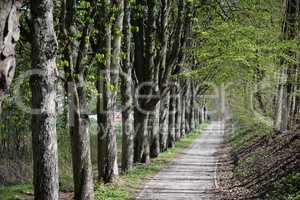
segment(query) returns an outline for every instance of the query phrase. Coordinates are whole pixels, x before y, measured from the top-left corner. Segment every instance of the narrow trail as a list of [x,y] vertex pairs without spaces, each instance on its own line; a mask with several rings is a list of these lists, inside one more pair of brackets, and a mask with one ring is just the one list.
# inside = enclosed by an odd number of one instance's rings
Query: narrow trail
[[145,183],[144,187],[137,195],[135,199],[138,200],[202,200],[215,199],[214,194],[217,158],[216,154],[218,146],[222,143],[224,133],[223,122],[212,122],[203,132],[199,138],[188,148],[179,153],[177,157],[165,168],[147,182]]

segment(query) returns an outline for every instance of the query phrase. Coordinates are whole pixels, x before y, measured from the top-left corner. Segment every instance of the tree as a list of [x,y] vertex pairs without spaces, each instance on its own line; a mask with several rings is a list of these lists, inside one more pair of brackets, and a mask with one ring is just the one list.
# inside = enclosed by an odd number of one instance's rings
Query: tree
[[112,21],[112,26],[105,21],[102,21],[105,27],[104,32],[100,32],[106,36],[106,40],[101,42],[102,46],[105,50],[105,54],[104,54],[106,61],[102,66],[104,70],[104,83],[102,87],[102,94],[104,113],[101,113],[100,106],[100,99],[98,99],[98,122],[100,129],[98,135],[98,156],[99,154],[98,161],[99,179],[105,182],[112,182],[114,177],[118,174],[117,153],[116,130],[115,131],[114,116],[116,111],[116,107],[119,75],[121,54],[121,39],[123,26],[124,4],[123,0],[115,0],[111,1],[105,1],[102,5],[112,11],[112,16],[108,13],[101,17],[101,20],[107,20]]
[[[111,110],[111,102],[109,86],[110,86],[110,78],[111,56],[111,0],[107,0],[100,3],[99,10],[102,10],[104,12],[98,12],[98,19],[95,25],[95,29],[98,31],[95,37],[97,42],[93,45],[93,49],[94,53],[98,53],[103,56],[104,60],[98,59],[97,62],[97,90],[98,94],[97,99],[97,106],[98,140],[97,150],[98,152],[98,180],[105,180],[109,181],[107,177],[111,177],[114,173],[114,167],[112,163],[109,167],[108,164],[109,160],[108,159],[108,132],[112,130],[112,122],[113,118]],[[99,52],[96,51],[100,47]]]
[[40,200],[59,200],[58,167],[57,141],[56,128],[56,85],[57,73],[56,64],[57,42],[53,21],[53,0],[33,0],[31,3],[31,11],[33,32],[32,49],[32,64],[33,74],[31,77],[32,101],[32,132],[34,175],[33,184],[34,182],[34,187],[35,199]]
[[[284,131],[291,128],[290,124],[292,117],[291,113],[295,113],[294,112],[292,108],[293,101],[297,98],[292,98],[294,85],[297,81],[293,75],[298,67],[297,65],[287,63],[287,61],[283,61],[283,68],[280,73],[278,89],[277,105],[276,116],[274,125],[276,130],[280,131]],[[299,2],[295,0],[285,0],[283,4],[283,9],[284,7],[282,30],[283,40],[292,40],[296,38],[299,31],[299,28],[297,24],[297,19],[300,13],[300,9]],[[290,49],[285,49],[287,55],[294,59],[297,59],[295,53]]]
[[[152,90],[152,86],[146,84],[152,83],[152,70],[154,69],[155,43],[155,18],[156,0],[147,0],[146,5],[141,1],[137,1],[137,6],[143,7],[147,13],[139,14],[134,21],[137,28],[138,26],[138,32],[134,32],[135,54],[134,67],[137,78],[137,83],[138,88],[136,92],[138,96],[134,119],[136,136],[135,138],[134,161],[139,162],[150,163],[150,145],[148,127],[149,111],[153,110],[153,106],[156,106],[148,103],[148,99],[145,99],[144,96],[150,94]],[[146,27],[144,29],[144,15],[147,15],[147,20],[145,21]],[[144,38],[144,33],[145,35],[145,41]]]
[[3,93],[10,85],[14,75],[16,64],[16,57],[15,59],[16,54],[15,47],[20,35],[19,24],[19,19],[20,13],[19,11],[21,7],[21,1],[9,0],[4,0],[0,2],[0,11],[1,9],[0,18],[0,75],[0,91],[3,96]]
[[[65,8],[66,9],[66,13],[64,17],[65,28],[64,32],[67,43],[64,53],[64,58],[67,62],[67,66],[65,68],[65,78],[67,82],[67,89],[69,105],[69,129],[71,140],[73,172],[75,200],[88,200],[94,198],[93,185],[93,181],[90,150],[89,117],[87,111],[87,103],[86,88],[83,86],[86,81],[87,68],[88,64],[86,62],[88,43],[87,37],[90,36],[91,26],[88,20],[93,18],[95,11],[93,7],[89,5],[86,12],[83,16],[84,23],[79,32],[79,28],[76,23],[77,3],[73,0],[67,0]],[[75,38],[80,35],[79,39]]]
[[122,170],[124,171],[132,169],[133,165],[134,145],[134,120],[133,97],[133,83],[132,78],[133,74],[132,74],[131,49],[131,36],[132,38],[131,29],[131,6],[129,0],[124,0],[124,11],[123,34],[123,46],[122,50],[124,54],[123,64],[122,64],[121,84],[122,108],[122,151]]

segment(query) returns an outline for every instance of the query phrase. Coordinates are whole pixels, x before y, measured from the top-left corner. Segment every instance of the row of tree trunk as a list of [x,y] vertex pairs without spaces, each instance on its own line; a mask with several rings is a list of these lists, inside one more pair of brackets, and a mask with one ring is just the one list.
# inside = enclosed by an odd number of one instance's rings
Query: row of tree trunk
[[[60,29],[55,31],[53,11],[54,7],[53,0],[31,0],[29,27],[32,34],[32,74],[31,78],[32,100],[32,133],[34,176],[34,186],[35,200],[59,200],[58,155],[56,129],[56,96],[58,72],[56,65],[56,58],[66,61],[63,70],[66,99],[68,103],[68,128],[70,133],[73,165],[74,195],[75,200],[85,200],[94,199],[92,165],[91,167],[88,97],[85,86],[91,66],[96,66],[96,71],[98,139],[98,181],[112,182],[118,174],[116,131],[115,116],[117,105],[117,96],[119,91],[121,96],[122,118],[122,157],[121,170],[126,171],[132,169],[135,163],[150,163],[150,157],[156,157],[162,152],[173,147],[177,141],[207,119],[206,109],[198,104],[199,97],[195,85],[197,84],[191,80],[183,80],[176,76],[184,71],[190,70],[189,63],[193,60],[187,56],[186,49],[192,47],[192,19],[193,13],[192,2],[181,0],[176,1],[164,0],[138,0],[134,3],[128,0],[119,0],[87,1],[85,5],[75,0],[65,0],[60,3]],[[11,1],[5,0],[0,2],[1,13],[0,18],[0,91],[6,90],[12,79],[15,67],[15,45],[19,37],[19,13],[22,2],[17,0]],[[58,43],[61,47],[62,51],[58,51]],[[183,69],[183,65],[188,66]]]
[[[299,58],[295,50],[291,49],[285,49],[285,53],[290,60],[281,60],[282,68],[278,76],[278,83],[276,99],[276,111],[275,116],[274,127],[277,131],[282,132],[293,129],[299,129],[300,117],[298,113],[300,112],[300,98],[299,94],[300,84],[300,70],[298,62]],[[283,15],[282,36],[282,40],[288,41],[292,41],[297,42],[299,39],[299,32],[300,28],[299,24],[298,19],[300,15],[300,5],[299,1],[295,0],[283,0]]]

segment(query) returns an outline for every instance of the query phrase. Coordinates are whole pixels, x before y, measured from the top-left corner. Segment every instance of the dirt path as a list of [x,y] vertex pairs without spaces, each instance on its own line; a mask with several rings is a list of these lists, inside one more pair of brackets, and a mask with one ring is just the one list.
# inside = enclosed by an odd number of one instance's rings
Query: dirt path
[[145,184],[144,188],[139,193],[135,199],[138,200],[202,200],[215,199],[214,194],[216,167],[217,158],[215,154],[219,145],[220,145],[223,140],[224,129],[222,122],[213,122],[205,129],[201,135],[190,147],[183,151],[171,162],[169,166],[162,170],[155,176]]

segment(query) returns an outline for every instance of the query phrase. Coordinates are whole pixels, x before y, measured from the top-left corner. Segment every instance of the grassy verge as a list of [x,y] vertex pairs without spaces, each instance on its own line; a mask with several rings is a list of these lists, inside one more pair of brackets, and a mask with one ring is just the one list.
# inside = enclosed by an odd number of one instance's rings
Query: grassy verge
[[[176,143],[175,147],[167,151],[160,154],[158,158],[153,159],[150,165],[138,165],[131,171],[124,174],[120,175],[116,181],[112,184],[105,185],[101,183],[95,183],[95,200],[121,200],[130,199],[134,195],[136,191],[143,182],[144,179],[152,176],[159,171],[171,161],[177,154],[181,150],[188,147],[201,134],[201,130],[208,125],[202,124],[198,129],[187,135]],[[28,184],[21,184],[12,186],[8,186],[0,187],[0,200],[14,200],[23,199],[26,193],[32,193],[32,186],[29,182]],[[60,184],[60,189],[63,191],[69,191],[72,184],[72,179],[67,177],[61,177]]]
[[27,193],[32,193],[32,185],[29,183],[23,183],[25,184],[21,184],[12,186],[4,186],[0,187],[0,199],[3,200],[17,200],[22,199],[23,196]]

